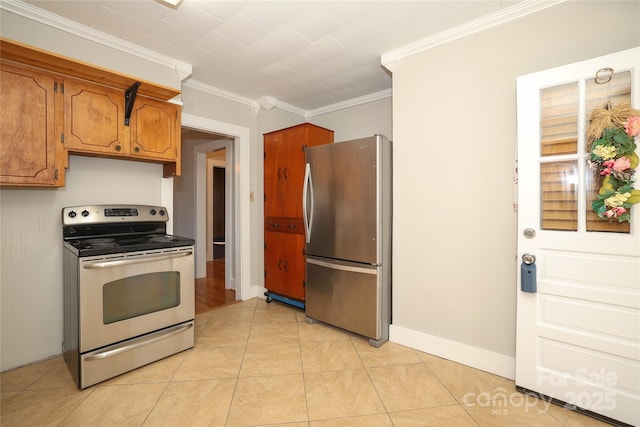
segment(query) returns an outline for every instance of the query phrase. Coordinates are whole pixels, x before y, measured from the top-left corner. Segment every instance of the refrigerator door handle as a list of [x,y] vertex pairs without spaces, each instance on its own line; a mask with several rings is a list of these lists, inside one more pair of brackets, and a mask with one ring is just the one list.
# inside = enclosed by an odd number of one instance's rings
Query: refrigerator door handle
[[376,268],[357,267],[353,266],[339,264],[328,262],[323,261],[312,258],[307,258],[306,261],[308,264],[312,264],[323,267],[331,269],[344,271],[358,273],[374,275],[378,274]]
[[[310,243],[310,235],[313,222],[314,199],[313,194],[313,188],[311,175],[310,164],[306,162],[305,169],[305,174],[303,186],[302,206],[303,212],[303,219],[305,231],[305,235],[306,243]],[[307,212],[307,202],[308,198],[310,201],[310,212]]]

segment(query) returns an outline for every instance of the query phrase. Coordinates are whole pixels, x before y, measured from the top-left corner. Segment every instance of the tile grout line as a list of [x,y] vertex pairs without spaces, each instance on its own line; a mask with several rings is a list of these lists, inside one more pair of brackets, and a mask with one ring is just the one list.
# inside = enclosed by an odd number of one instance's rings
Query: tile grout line
[[305,401],[306,411],[306,419],[307,425],[310,425],[311,421],[310,419],[309,406],[307,391],[306,377],[304,367],[304,361],[302,351],[302,343],[300,333],[301,332],[299,322],[296,314],[295,320],[296,324],[296,328],[298,337],[297,344],[298,342],[298,348],[300,355],[300,364],[302,380],[303,389]]
[[225,425],[229,424],[229,420],[233,406],[234,401],[236,398],[236,394],[238,387],[241,372],[248,345],[249,337],[250,339],[252,328],[253,330],[255,320],[257,307],[257,302],[253,307],[253,312],[251,320],[251,326],[247,335],[243,348],[240,365],[238,368],[238,371],[235,378],[235,382],[233,390],[227,411],[227,415],[225,419]]
[[358,349],[353,340],[353,336],[349,336],[349,340],[355,351],[366,374],[368,379],[376,393],[377,396],[385,411],[387,418],[391,423],[392,427],[394,424],[390,415],[389,410],[382,397],[380,393],[373,380],[369,371],[369,367],[366,366]]

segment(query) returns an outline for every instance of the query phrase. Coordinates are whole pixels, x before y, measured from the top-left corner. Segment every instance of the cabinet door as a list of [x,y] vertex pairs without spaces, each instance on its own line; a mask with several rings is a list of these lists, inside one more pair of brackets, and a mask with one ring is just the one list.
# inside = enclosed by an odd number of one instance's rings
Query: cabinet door
[[303,128],[297,127],[265,135],[264,140],[264,146],[265,154],[264,158],[265,216],[284,217],[302,217],[302,188],[304,176],[304,156],[303,145],[305,133]]
[[64,151],[60,140],[61,130],[57,128],[56,114],[61,105],[55,91],[57,87],[56,76],[26,67],[18,66],[2,62],[0,81],[0,145],[0,183],[9,185],[64,186]]
[[284,133],[283,163],[282,166],[282,178],[280,182],[280,190],[284,196],[281,199],[282,216],[297,218],[302,218],[302,194],[304,177],[305,165],[304,147],[306,143],[306,131],[305,127],[297,127],[290,129]]
[[125,130],[124,119],[124,93],[125,92],[75,80],[69,79],[65,81],[64,100],[64,144],[67,149],[73,152],[82,152],[94,154],[117,155],[129,155],[128,136],[128,130]]
[[283,174],[282,166],[285,162],[284,155],[285,153],[282,133],[275,133],[264,136],[264,192],[265,196],[264,205],[264,214],[266,217],[275,216],[273,217],[281,216],[283,199],[287,197],[281,185]]
[[175,161],[179,151],[180,134],[179,105],[160,101],[139,96],[135,100],[130,120],[131,134],[131,156],[156,160],[166,160]]
[[303,301],[305,296],[304,289],[304,278],[305,264],[303,252],[304,246],[304,235],[300,234],[272,232],[268,231],[265,234],[265,287],[270,291],[291,298]]

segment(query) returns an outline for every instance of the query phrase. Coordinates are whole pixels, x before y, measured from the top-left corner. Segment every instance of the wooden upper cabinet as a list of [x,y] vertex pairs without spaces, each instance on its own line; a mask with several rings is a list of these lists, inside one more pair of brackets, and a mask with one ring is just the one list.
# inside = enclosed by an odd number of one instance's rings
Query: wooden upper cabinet
[[56,187],[64,185],[64,177],[65,157],[63,147],[60,141],[61,129],[58,112],[62,104],[59,90],[62,78],[53,74],[1,61],[0,89],[0,184],[7,185],[42,186],[51,186]]
[[138,96],[134,103],[130,119],[130,126],[131,156],[151,159],[168,160],[175,159],[178,154],[181,128],[180,123],[180,106],[173,104],[159,101],[149,98]]
[[114,157],[120,156],[135,159],[167,163],[164,172],[165,176],[179,175],[181,133],[180,106],[146,97],[138,96],[134,100],[129,119],[129,125],[125,124],[126,117],[125,92],[119,90],[71,79],[65,82],[64,98],[65,102],[64,129],[64,147],[71,152]]
[[68,151],[92,154],[129,155],[129,139],[124,124],[124,93],[125,92],[68,78],[65,82],[64,95],[64,146]]
[[[179,94],[177,90],[150,83],[5,39],[0,37],[0,62],[2,66],[0,106],[0,185],[31,186],[64,186],[64,169],[68,163],[68,153],[130,159],[162,163],[164,177],[181,175],[181,106],[165,101]],[[125,124],[126,115],[125,92],[135,85],[138,91],[131,108],[129,124]]]

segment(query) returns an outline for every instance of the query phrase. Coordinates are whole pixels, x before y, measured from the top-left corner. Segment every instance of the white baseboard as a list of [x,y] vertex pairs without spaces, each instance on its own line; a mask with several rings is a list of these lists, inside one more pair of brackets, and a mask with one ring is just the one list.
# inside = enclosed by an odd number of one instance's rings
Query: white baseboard
[[395,325],[390,325],[389,340],[392,342],[475,368],[510,379],[515,379],[515,357],[513,357],[439,337]]

